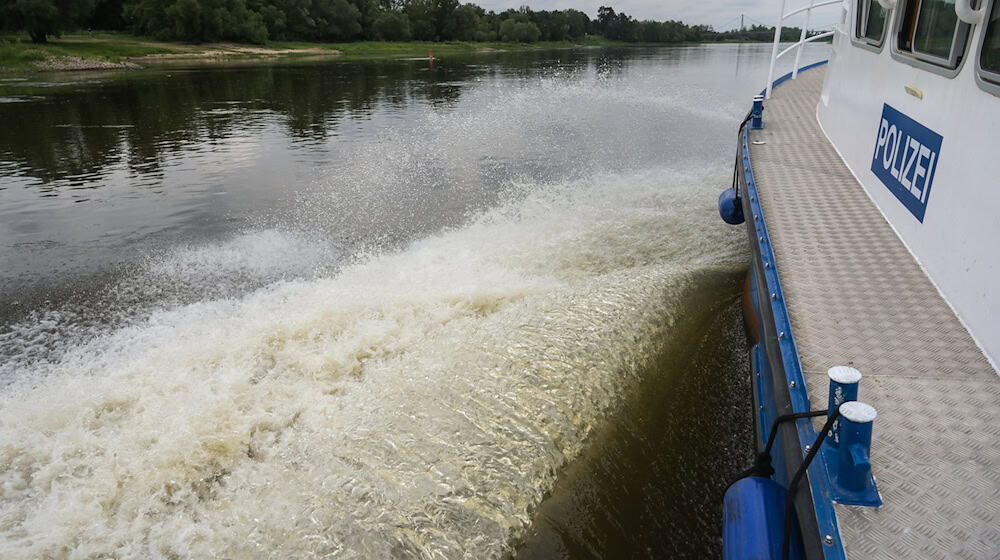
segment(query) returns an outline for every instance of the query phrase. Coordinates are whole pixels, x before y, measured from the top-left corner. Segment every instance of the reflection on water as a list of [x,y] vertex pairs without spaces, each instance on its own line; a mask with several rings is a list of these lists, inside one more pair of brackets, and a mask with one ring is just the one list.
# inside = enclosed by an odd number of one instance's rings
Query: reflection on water
[[[35,100],[30,109],[20,106],[2,108],[0,143],[5,162],[36,180],[39,192],[54,193],[79,187],[100,188],[111,167],[121,164],[141,186],[154,188],[162,183],[161,169],[192,144],[203,143],[209,152],[227,138],[259,136],[272,126],[299,143],[321,142],[336,134],[342,119],[369,119],[376,109],[391,112],[419,98],[443,105],[458,98],[460,86],[437,87],[427,70],[405,62],[380,64],[343,64],[319,71],[313,67],[259,67],[213,70],[175,70],[142,74],[110,75],[102,79],[60,85],[32,82],[18,85],[25,93],[16,98],[22,101]],[[457,79],[467,79],[469,72],[461,66]],[[236,165],[246,155],[236,153]]]
[[[329,221],[350,220],[335,234],[354,248],[372,241],[397,243],[457,221],[471,208],[483,208],[513,171],[520,174],[533,163],[519,154],[514,159],[484,153],[477,182],[462,184],[464,192],[435,187],[448,165],[424,115],[455,111],[463,90],[482,89],[558,74],[563,79],[625,66],[623,54],[571,51],[514,55],[500,53],[472,59],[439,59],[432,69],[425,60],[173,69],[121,74],[49,75],[0,83],[0,236],[5,250],[0,258],[0,318],[18,316],[41,301],[60,301],[78,291],[80,283],[102,285],[120,274],[118,268],[159,253],[165,246],[216,238],[302,213],[300,195],[322,181],[324,190],[341,190],[344,198],[378,196],[380,207],[346,208],[338,202]],[[362,152],[389,134],[423,139],[420,146],[405,146],[414,151],[388,155],[410,157],[409,171],[372,186],[370,178],[393,163]],[[415,201],[436,210],[451,206],[451,217],[432,211],[415,220],[401,214],[401,203],[383,204],[386,191],[417,194],[411,187],[426,186]],[[394,212],[393,223],[356,224],[357,213]],[[402,214],[412,213],[412,200]]]
[[[746,258],[745,234],[716,220],[714,197],[730,176],[734,128],[766,70],[768,46],[717,45],[676,48],[542,51],[417,60],[163,69],[112,75],[51,75],[0,84],[0,404],[0,557],[65,557],[67,549],[92,557],[504,557],[519,549],[526,559],[549,553],[578,558],[613,555],[620,549],[695,556],[717,552],[718,501],[706,497],[740,460],[728,451],[747,439],[724,424],[740,421],[744,347],[731,306]],[[718,391],[703,382],[714,372],[733,383]],[[827,47],[815,45],[806,61],[822,56]],[[718,472],[694,472],[704,463],[719,466]],[[634,539],[620,529],[635,520]]]
[[[154,188],[162,182],[161,168],[192,144],[204,143],[207,150],[230,138],[267,134],[269,128],[301,145],[323,142],[338,134],[344,121],[371,119],[376,112],[391,116],[412,103],[425,103],[442,108],[455,104],[466,85],[504,73],[507,78],[534,76],[538,70],[530,64],[536,55],[527,52],[516,57],[494,57],[489,62],[517,62],[515,68],[500,68],[494,64],[452,64],[441,60],[431,69],[424,60],[402,60],[290,66],[249,66],[230,68],[177,69],[124,74],[108,74],[86,80],[67,75],[62,82],[34,79],[1,85],[10,96],[2,97],[3,105],[30,102],[30,106],[1,107],[0,154],[9,171],[33,179],[40,193],[53,194],[76,188],[99,188],[113,166],[122,165],[141,186]],[[601,71],[622,68],[624,57],[603,55],[598,60],[578,51],[565,52],[566,63],[556,68],[578,71],[596,63]]]

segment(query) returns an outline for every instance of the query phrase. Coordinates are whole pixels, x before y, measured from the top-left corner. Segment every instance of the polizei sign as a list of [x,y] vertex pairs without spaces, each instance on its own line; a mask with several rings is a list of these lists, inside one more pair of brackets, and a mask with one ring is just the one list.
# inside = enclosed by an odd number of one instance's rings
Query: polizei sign
[[942,144],[942,136],[924,126],[885,103],[878,131],[871,170],[922,224]]

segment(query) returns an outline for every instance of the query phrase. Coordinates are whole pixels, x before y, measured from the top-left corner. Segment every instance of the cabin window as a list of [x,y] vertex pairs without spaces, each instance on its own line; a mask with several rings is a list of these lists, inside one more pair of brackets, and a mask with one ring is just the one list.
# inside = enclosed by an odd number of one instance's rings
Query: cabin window
[[960,21],[955,10],[955,0],[909,0],[902,11],[901,25],[899,26],[898,49],[924,61],[948,68],[957,68],[965,49],[970,26]]
[[980,67],[983,77],[993,82],[1000,82],[1000,0],[994,2],[984,35],[981,49],[980,60]]
[[881,46],[885,32],[887,17],[887,10],[876,0],[860,0],[858,7],[857,37],[867,43],[876,46]]

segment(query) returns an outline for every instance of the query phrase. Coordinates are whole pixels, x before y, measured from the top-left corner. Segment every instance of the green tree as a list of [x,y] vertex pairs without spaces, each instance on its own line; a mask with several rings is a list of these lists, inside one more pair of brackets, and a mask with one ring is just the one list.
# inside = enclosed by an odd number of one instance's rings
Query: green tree
[[316,24],[317,39],[332,41],[349,41],[357,37],[362,32],[361,20],[362,16],[357,7],[345,0],[313,0],[311,14]]
[[612,7],[605,6],[601,6],[598,11],[598,16],[595,22],[597,28],[600,33],[607,37],[610,29],[614,24],[617,18],[617,14]]
[[94,0],[4,0],[0,6],[0,23],[4,28],[27,31],[34,43],[46,43],[50,35],[58,36],[62,32],[78,28],[82,21],[91,16],[94,6]]
[[406,14],[394,11],[384,11],[375,18],[373,26],[375,38],[379,40],[396,41],[408,41],[411,37],[411,33],[409,20]]
[[367,40],[375,39],[374,26],[374,22],[381,14],[383,10],[379,4],[378,0],[349,0],[352,5],[357,8],[360,14],[360,18],[361,30],[360,37]]
[[[313,38],[315,34],[315,22],[310,14],[311,0],[261,0],[271,5],[282,14],[284,31],[281,31],[282,21],[272,13],[270,16],[272,23],[279,32],[271,37],[283,39],[306,39]],[[268,22],[268,14],[262,10],[261,13]]]
[[431,41],[436,39],[436,27],[434,17],[434,11],[433,0],[407,0],[404,10],[409,20],[413,38],[417,40]]
[[123,18],[123,0],[96,0],[95,5],[93,10],[84,23],[86,27],[103,30],[120,30],[125,29],[125,22]]
[[485,12],[482,8],[473,4],[463,4],[455,9],[452,13],[445,27],[445,34],[448,38],[457,40],[470,41],[476,40],[476,36],[480,29],[480,22],[481,18]]
[[203,12],[201,3],[197,0],[177,0],[175,3],[166,8],[165,13],[166,18],[172,25],[172,30],[167,32],[173,37],[202,41],[208,36],[214,36],[213,30],[205,29],[202,24]]
[[433,16],[436,34],[435,40],[450,40],[455,38],[453,34],[455,30],[453,18],[455,10],[459,7],[459,0],[431,0]]
[[568,21],[568,36],[573,39],[583,38],[587,33],[590,26],[590,18],[583,12],[576,10],[570,9],[565,11]]
[[[497,13],[460,0],[0,0],[0,29],[27,31],[35,42],[44,42],[51,36],[80,26],[103,29],[129,28],[136,33],[163,39],[178,39],[197,42],[223,40],[263,43],[270,39],[285,40],[344,41],[360,39],[445,41],[450,40],[481,41],[503,40],[521,42],[578,40],[590,33],[599,33],[613,40],[667,43],[713,40],[770,41],[774,29],[759,25],[746,29],[717,32],[708,26],[689,26],[679,21],[639,21],[608,6],[601,6],[594,20],[578,9],[533,11],[526,6]],[[797,28],[783,28],[782,40],[796,40],[800,34]]]
[[259,13],[250,9],[244,0],[130,0],[123,8],[126,19],[136,33],[154,36],[159,39],[177,39],[196,42],[226,40],[262,43],[268,39],[268,29]]
[[538,42],[540,35],[540,30],[534,23],[523,21],[519,22],[512,18],[503,21],[500,26],[499,36],[502,41],[509,42],[521,42],[525,43]]
[[267,29],[269,39],[282,40],[286,40],[289,38],[287,17],[285,13],[277,7],[271,4],[261,6],[257,11],[260,15]]
[[548,41],[561,41],[566,40],[569,35],[570,22],[568,12],[560,11],[535,11],[529,13],[532,22],[536,24],[539,29],[541,34],[540,39]]

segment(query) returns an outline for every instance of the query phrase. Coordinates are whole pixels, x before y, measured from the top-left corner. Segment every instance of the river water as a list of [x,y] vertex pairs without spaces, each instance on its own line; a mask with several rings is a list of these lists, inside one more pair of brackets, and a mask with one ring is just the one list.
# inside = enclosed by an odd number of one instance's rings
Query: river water
[[[715,214],[715,197],[731,180],[736,127],[765,77],[769,45],[717,45],[648,49],[576,49],[382,61],[330,61],[157,69],[120,74],[56,74],[0,79],[0,555],[4,558],[494,558],[707,557],[719,554],[721,489],[751,458],[746,348],[737,303],[748,256],[744,230],[724,225]],[[821,44],[805,52],[806,63],[826,57]]]

